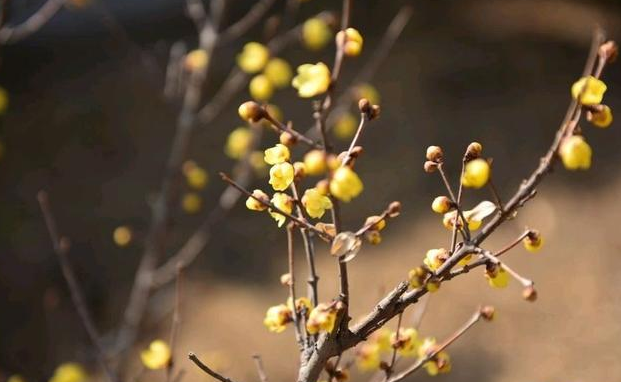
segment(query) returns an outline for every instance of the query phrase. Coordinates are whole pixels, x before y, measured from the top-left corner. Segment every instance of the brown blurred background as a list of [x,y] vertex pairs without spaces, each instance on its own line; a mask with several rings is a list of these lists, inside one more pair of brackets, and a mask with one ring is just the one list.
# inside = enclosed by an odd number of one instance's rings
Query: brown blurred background
[[[6,148],[0,166],[0,374],[23,373],[30,381],[46,380],[58,363],[73,359],[94,366],[90,345],[72,306],[34,197],[42,187],[49,191],[62,231],[72,238],[71,259],[102,333],[112,331],[121,314],[142,249],[140,238],[129,248],[119,250],[110,239],[115,226],[129,224],[139,233],[147,230],[150,215],[148,202],[159,185],[180,105],[167,103],[161,94],[169,45],[182,38],[194,45],[193,26],[184,16],[182,1],[100,0],[84,10],[62,11],[40,32],[19,44],[1,48],[0,83],[10,93],[10,109],[0,122],[0,139]],[[412,1],[414,16],[373,81],[382,96],[382,118],[364,134],[365,156],[358,167],[366,188],[362,196],[344,208],[346,226],[354,228],[368,215],[380,212],[389,201],[401,200],[405,208],[402,216],[388,227],[382,245],[372,249],[367,245],[352,264],[354,318],[364,313],[413,266],[419,264],[426,249],[443,245],[449,237],[427,205],[441,190],[437,177],[422,173],[424,150],[428,144],[442,144],[455,172],[462,150],[471,140],[479,140],[494,159],[494,179],[505,198],[531,170],[546,149],[569,101],[569,85],[580,75],[594,25],[601,24],[613,40],[621,37],[621,5],[616,1],[506,0],[419,1]],[[444,286],[431,300],[421,328],[423,333],[446,337],[482,302],[498,306],[498,321],[478,326],[451,349],[454,370],[440,381],[621,380],[621,298],[619,293],[621,190],[619,143],[621,131],[615,123],[609,130],[584,129],[594,150],[593,169],[583,173],[556,172],[540,190],[539,196],[487,244],[493,250],[517,235],[525,225],[543,230],[547,247],[535,256],[517,248],[507,262],[537,282],[540,298],[534,305],[522,301],[517,284],[501,291],[490,290],[479,271]],[[181,364],[192,371],[186,380],[204,379],[183,358],[189,349],[219,361],[228,374],[243,381],[256,380],[250,354],[261,353],[271,381],[291,379],[297,359],[290,330],[276,336],[261,326],[265,308],[285,300],[286,292],[277,281],[286,268],[284,235],[268,217],[238,208],[212,232],[214,238],[187,273],[181,333],[177,349]],[[216,172],[232,168],[222,149],[228,133],[240,124],[234,106],[248,97],[240,93],[221,118],[194,134],[191,157],[208,170],[212,178],[206,191],[204,212],[196,216],[177,215],[170,250],[174,253],[214,205],[223,187]],[[351,23],[365,35],[365,54],[345,66],[344,81],[350,80],[361,62],[368,59],[390,19],[406,1],[356,0]],[[169,288],[155,294],[141,337],[140,346],[169,332],[173,290]],[[290,88],[273,99],[298,126],[311,122],[310,102],[299,100]],[[242,40],[219,51],[215,67],[216,84],[222,81],[243,43],[258,38],[261,28],[256,28]],[[322,300],[333,297],[336,264],[322,250],[319,254]],[[609,87],[605,102],[617,111],[621,105],[621,74],[616,63],[603,76]],[[332,49],[313,54],[296,47],[283,54],[293,65],[320,60],[331,62]],[[338,9],[340,2],[315,0],[303,4],[298,21],[322,9]],[[40,0],[11,2],[12,18],[23,19],[40,5]],[[252,2],[232,1],[230,19],[244,12]],[[471,205],[488,195],[477,191],[466,196]],[[422,372],[411,379],[429,378]]]

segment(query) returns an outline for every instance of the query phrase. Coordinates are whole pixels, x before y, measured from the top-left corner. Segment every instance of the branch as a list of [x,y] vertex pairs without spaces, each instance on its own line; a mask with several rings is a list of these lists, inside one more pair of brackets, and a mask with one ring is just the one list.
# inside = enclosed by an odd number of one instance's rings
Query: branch
[[247,32],[253,26],[259,22],[275,2],[275,0],[260,0],[253,5],[253,6],[243,17],[233,24],[228,27],[222,33],[219,44],[225,44],[239,38]]
[[117,382],[118,378],[107,364],[104,350],[101,339],[85,300],[83,292],[74,273],[71,265],[67,256],[70,246],[70,242],[68,238],[60,236],[57,229],[57,225],[51,209],[47,192],[43,191],[39,191],[37,197],[52,243],[54,251],[56,255],[64,277],[69,289],[73,304],[86,330],[88,336],[95,348],[98,361],[111,382]]
[[0,45],[13,44],[35,33],[43,27],[65,4],[66,0],[47,0],[39,10],[38,10],[25,21],[22,23],[15,26],[3,26],[0,30]]
[[219,380],[221,382],[235,382],[235,381],[223,376],[210,368],[198,359],[198,357],[192,352],[188,353],[188,358],[197,366],[203,371],[215,379]]

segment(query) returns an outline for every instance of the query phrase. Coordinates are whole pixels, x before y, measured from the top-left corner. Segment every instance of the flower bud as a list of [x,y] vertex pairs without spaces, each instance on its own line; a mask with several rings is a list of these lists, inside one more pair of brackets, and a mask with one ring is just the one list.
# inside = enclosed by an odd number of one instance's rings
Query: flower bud
[[482,146],[480,143],[476,142],[471,142],[467,148],[466,153],[466,160],[472,160],[480,157],[482,152]]
[[395,218],[399,216],[400,215],[401,207],[401,203],[398,201],[394,201],[389,204],[388,209],[388,216],[391,218]]
[[288,146],[292,146],[297,142],[297,138],[295,136],[288,132],[282,132],[279,136],[279,140],[281,144]]
[[372,105],[371,108],[371,110],[369,114],[369,119],[372,120],[378,118],[381,112],[381,107],[378,105]]
[[366,220],[364,226],[369,226],[370,231],[371,230],[380,231],[384,229],[386,225],[386,223],[385,219],[384,219],[379,216],[369,216]]
[[420,266],[410,270],[408,274],[408,281],[411,288],[414,289],[418,288],[423,285],[425,279],[428,273],[428,271],[424,268]]
[[464,169],[464,172],[461,180],[463,185],[463,186],[473,188],[480,188],[486,185],[489,179],[490,175],[490,167],[489,163],[485,159],[477,158],[467,163]]
[[280,276],[280,283],[284,286],[290,286],[292,282],[292,277],[290,273],[285,273]]
[[440,280],[434,277],[433,277],[429,279],[426,285],[426,289],[431,293],[433,293],[437,291],[440,288],[441,282]]
[[584,139],[582,136],[575,135],[570,137],[565,138],[561,144],[559,150],[559,154],[566,169],[571,170],[585,170],[590,168],[591,163],[592,149]]
[[361,98],[358,102],[358,107],[361,113],[367,114],[368,115],[370,113],[371,109],[371,104],[369,100],[365,98]]
[[437,213],[439,214],[443,214],[449,212],[453,205],[452,201],[449,198],[445,196],[438,196],[433,200],[432,205],[432,210]]
[[365,238],[369,243],[373,245],[377,245],[381,243],[382,239],[380,232],[375,230],[370,230],[366,232],[365,233]]
[[326,156],[324,151],[320,150],[312,150],[305,154],[304,159],[306,170],[308,175],[314,176],[323,174],[327,169]]
[[492,306],[486,305],[488,306],[485,306],[481,307],[480,312],[482,318],[488,321],[492,321],[495,317],[495,308]]
[[437,163],[430,161],[426,161],[424,164],[424,171],[428,173],[432,173],[436,171],[437,169]]
[[265,110],[257,102],[251,101],[247,101],[239,106],[238,111],[239,116],[245,121],[256,122],[260,120],[265,117]]
[[443,158],[443,151],[441,147],[437,146],[429,146],[426,151],[426,157],[428,161],[439,163],[442,162]]
[[536,301],[537,297],[537,293],[533,286],[527,286],[522,292],[522,297],[526,300],[532,302]]
[[306,167],[304,163],[302,162],[296,162],[293,164],[294,170],[294,175],[295,179],[299,180],[305,177],[306,171]]
[[604,43],[600,46],[598,51],[598,55],[609,64],[615,61],[617,57],[618,53],[618,45],[613,41],[611,40]]
[[613,120],[613,117],[611,109],[609,106],[600,104],[593,107],[592,110],[588,110],[586,116],[587,120],[597,127],[604,128],[609,127]]
[[329,182],[327,179],[323,179],[318,182],[317,183],[315,187],[319,193],[320,193],[323,195],[328,195],[329,191]]
[[539,231],[531,230],[523,240],[523,243],[526,250],[533,253],[539,251],[543,244],[543,239]]

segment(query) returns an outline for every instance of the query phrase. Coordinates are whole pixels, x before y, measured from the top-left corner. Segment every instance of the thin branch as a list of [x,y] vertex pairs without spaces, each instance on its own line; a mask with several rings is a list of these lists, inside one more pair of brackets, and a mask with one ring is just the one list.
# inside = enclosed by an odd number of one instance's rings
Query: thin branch
[[254,354],[252,357],[255,363],[256,368],[260,379],[260,382],[268,382],[268,378],[264,368],[261,356],[258,354]]
[[275,0],[258,0],[253,6],[243,17],[233,24],[228,27],[223,31],[220,39],[219,40],[219,44],[225,44],[237,39],[243,35],[251,28],[259,22],[275,2]]
[[52,211],[47,192],[42,190],[38,193],[37,197],[52,243],[54,251],[56,255],[64,277],[69,289],[73,304],[89,337],[95,348],[98,361],[111,382],[117,382],[118,378],[108,365],[101,339],[85,300],[84,295],[67,256],[70,246],[70,242],[68,238],[60,236],[57,229],[57,225]]
[[233,380],[223,376],[212,369],[210,368],[205,364],[192,352],[188,353],[188,358],[197,366],[208,375],[221,382],[236,382]]
[[6,25],[0,28],[0,45],[5,45],[15,43],[39,31],[45,24],[49,22],[54,15],[65,5],[66,0],[47,0],[35,13],[22,23],[15,26]]
[[287,246],[288,262],[289,278],[288,282],[289,290],[289,296],[291,300],[293,313],[292,316],[296,341],[302,351],[304,348],[304,343],[300,326],[300,316],[297,309],[296,304],[295,282],[294,269],[294,250],[293,233],[294,227],[292,222],[286,226],[287,236]]
[[357,146],[360,139],[363,131],[365,127],[369,120],[369,115],[363,112],[360,116],[360,120],[359,125],[354,136],[346,153],[342,161],[341,166],[347,165],[351,159],[351,155],[353,150]]
[[398,315],[397,327],[395,333],[395,343],[393,346],[391,360],[388,366],[385,370],[385,380],[387,381],[390,377],[394,370],[393,371],[397,358],[397,354],[398,346],[394,346],[399,342],[399,338],[402,321],[403,313],[401,311]]
[[535,284],[533,281],[522,276],[503,262],[499,261],[490,251],[482,250],[477,252],[481,254],[481,255],[492,263],[498,265],[513,277],[517,280],[525,287],[531,287]]
[[[182,282],[183,284],[182,275],[183,277],[182,268],[182,264],[178,264],[176,274],[175,300],[171,326],[169,338],[169,345],[171,350],[174,351],[178,334],[179,329],[181,322],[181,313],[180,313],[182,290]],[[173,362],[170,362],[166,369],[166,382],[172,382],[173,377],[174,359]]]

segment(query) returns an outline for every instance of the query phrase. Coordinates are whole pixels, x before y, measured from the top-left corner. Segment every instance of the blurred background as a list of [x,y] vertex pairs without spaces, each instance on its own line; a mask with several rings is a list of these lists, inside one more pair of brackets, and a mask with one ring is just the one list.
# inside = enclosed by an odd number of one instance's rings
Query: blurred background
[[[15,44],[0,47],[0,84],[9,94],[9,107],[0,122],[0,380],[18,372],[31,381],[46,381],[58,364],[71,360],[83,363],[97,374],[91,346],[73,307],[35,198],[39,189],[47,189],[61,230],[73,240],[69,257],[83,288],[99,329],[106,336],[112,335],[123,313],[150,220],[150,203],[159,188],[181,104],[163,98],[167,58],[172,44],[181,39],[193,50],[198,40],[181,0],[93,0],[60,10],[39,32]],[[366,245],[351,266],[353,320],[373,308],[375,301],[422,261],[425,250],[445,245],[449,235],[428,205],[442,191],[438,177],[422,172],[425,148],[432,143],[443,146],[453,180],[463,151],[470,141],[481,141],[486,155],[494,158],[494,181],[502,196],[507,199],[547,149],[569,103],[569,87],[581,74],[594,26],[600,24],[612,40],[621,37],[621,5],[618,1],[512,0],[413,1],[355,0],[351,23],[366,37],[363,55],[344,64],[343,88],[373,54],[385,29],[402,5],[411,4],[413,17],[371,81],[381,95],[382,117],[368,128],[362,140],[366,152],[356,166],[366,186],[363,195],[343,208],[345,226],[355,230],[368,215],[379,214],[392,199],[403,203],[402,217],[390,222],[380,246]],[[621,187],[618,125],[604,131],[585,125],[583,129],[594,151],[592,170],[585,172],[556,171],[539,191],[538,196],[486,244],[491,249],[500,248],[528,226],[543,231],[547,246],[536,256],[518,248],[506,258],[508,263],[538,284],[539,300],[534,304],[523,302],[517,282],[502,290],[491,290],[479,270],[445,285],[430,299],[420,332],[444,339],[482,303],[496,305],[499,318],[492,324],[480,324],[450,349],[454,370],[438,380],[479,381],[570,380],[574,382],[621,379],[621,350],[620,239],[618,232]],[[268,216],[249,212],[241,204],[212,229],[209,244],[185,273],[181,329],[175,352],[188,380],[206,379],[184,357],[193,350],[236,380],[256,380],[251,354],[261,353],[270,381],[292,379],[298,358],[290,328],[282,334],[271,334],[261,325],[266,308],[286,300],[287,291],[277,280],[286,270],[286,237]],[[176,212],[167,251],[174,253],[204,220],[225,187],[216,173],[231,170],[235,162],[223,154],[227,135],[241,124],[235,108],[249,97],[244,88],[212,123],[198,128],[192,138],[190,157],[211,175],[199,213]],[[138,350],[155,338],[168,337],[174,296],[174,284],[158,290],[152,297],[139,337]],[[262,22],[237,41],[219,48],[213,59],[213,82],[205,88],[206,99],[226,77],[244,43],[262,38]],[[272,100],[298,128],[311,124],[312,102],[299,99],[291,88],[278,92]],[[330,300],[336,293],[336,263],[317,243],[321,300]],[[280,55],[294,67],[306,62],[332,62],[334,44],[317,53],[294,44]],[[2,0],[7,19],[12,25],[24,20],[42,5],[40,0]],[[609,86],[605,102],[617,111],[621,105],[619,64],[608,67],[603,78]],[[323,9],[339,11],[340,1],[314,0],[300,4],[296,24]],[[134,241],[122,249],[112,242],[113,230],[122,224],[133,228]],[[246,13],[253,1],[229,1],[226,24]],[[483,190],[466,194],[466,207],[491,197]],[[266,133],[262,146],[273,146],[277,136]],[[277,1],[269,15],[282,13],[283,1]],[[266,188],[266,179],[259,179],[250,188]],[[164,380],[164,374],[154,372],[143,377]],[[136,350],[127,361],[139,368]],[[423,371],[410,379],[430,379]],[[301,289],[306,270],[298,269]],[[347,148],[348,141],[338,141],[339,149]]]

